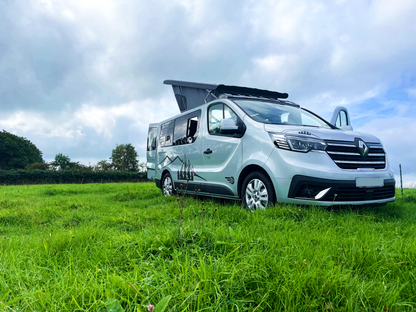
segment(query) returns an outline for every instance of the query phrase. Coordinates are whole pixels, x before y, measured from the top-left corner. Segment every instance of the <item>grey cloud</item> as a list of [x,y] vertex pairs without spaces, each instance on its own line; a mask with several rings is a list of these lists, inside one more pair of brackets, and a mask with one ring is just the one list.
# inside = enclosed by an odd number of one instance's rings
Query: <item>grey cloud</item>
[[[143,157],[148,122],[157,121],[178,111],[170,88],[161,84],[166,79],[177,79],[213,83],[223,83],[271,89],[289,93],[292,100],[327,116],[336,104],[356,105],[366,99],[378,96],[404,80],[412,80],[416,75],[416,43],[414,18],[416,11],[414,2],[405,0],[372,2],[350,1],[331,3],[324,1],[241,1],[237,3],[222,1],[101,1],[95,5],[90,1],[60,2],[0,2],[0,17],[2,24],[0,32],[0,125],[6,125],[19,111],[41,114],[49,126],[41,131],[36,131],[24,122],[16,123],[9,130],[28,137],[38,145],[47,158],[53,158],[56,153],[62,152],[76,159],[106,159],[117,143],[134,143]],[[140,121],[140,110],[134,118],[123,113],[113,117],[115,125],[111,126],[112,137],[108,136],[85,117],[80,119],[79,115],[85,106],[97,107],[110,112],[133,101],[147,107],[143,114],[145,122]],[[70,135],[82,127],[82,135]],[[51,136],[54,129],[63,135]]]

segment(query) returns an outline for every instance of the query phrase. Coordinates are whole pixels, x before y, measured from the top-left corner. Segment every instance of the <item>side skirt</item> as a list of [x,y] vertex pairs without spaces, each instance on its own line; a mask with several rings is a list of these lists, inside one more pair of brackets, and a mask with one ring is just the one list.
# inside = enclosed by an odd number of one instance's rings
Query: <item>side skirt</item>
[[189,195],[196,192],[201,195],[206,196],[212,196],[221,198],[232,199],[239,199],[239,197],[233,193],[230,189],[222,185],[201,183],[190,181],[186,182],[186,181],[183,182],[174,182],[175,189],[177,189],[180,193],[182,189],[187,191]]

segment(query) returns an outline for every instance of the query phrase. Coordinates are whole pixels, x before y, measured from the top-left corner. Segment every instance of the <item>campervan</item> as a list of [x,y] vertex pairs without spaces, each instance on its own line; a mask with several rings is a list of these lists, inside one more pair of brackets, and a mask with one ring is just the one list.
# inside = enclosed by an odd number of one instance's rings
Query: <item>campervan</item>
[[337,106],[330,122],[288,100],[288,93],[233,86],[166,80],[165,84],[172,86],[180,112],[177,116],[149,125],[147,147],[147,166],[148,178],[153,179],[166,197],[184,190],[202,195],[241,200],[245,206],[251,209],[263,209],[275,202],[305,205],[312,204],[324,206],[346,205],[384,204],[395,200],[395,182],[393,172],[389,166],[385,150],[379,139],[369,134],[353,131],[347,108]]

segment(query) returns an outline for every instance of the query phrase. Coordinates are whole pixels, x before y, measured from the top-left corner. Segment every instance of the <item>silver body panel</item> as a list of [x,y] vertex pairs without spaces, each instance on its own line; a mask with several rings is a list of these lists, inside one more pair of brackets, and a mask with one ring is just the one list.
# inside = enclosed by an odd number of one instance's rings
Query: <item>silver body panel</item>
[[[385,167],[381,169],[342,169],[331,157],[340,156],[340,153],[353,157],[356,152],[330,152],[314,150],[304,153],[279,148],[274,145],[268,133],[298,133],[306,130],[316,137],[333,142],[349,142],[352,147],[355,139],[359,138],[369,144],[374,144],[382,147],[379,139],[372,135],[358,132],[338,129],[326,129],[301,126],[265,124],[258,122],[247,116],[239,106],[230,99],[218,99],[198,107],[201,113],[197,138],[192,144],[165,147],[161,146],[159,138],[161,125],[168,121],[192,112],[191,110],[157,124],[157,145],[154,155],[148,152],[148,163],[147,168],[155,168],[153,179],[160,180],[165,172],[170,172],[176,187],[185,186],[185,181],[192,192],[198,190],[199,194],[227,198],[240,198],[241,173],[249,166],[258,166],[267,173],[273,184],[277,201],[283,203],[307,205],[314,204],[323,206],[342,205],[382,204],[387,202],[394,201],[394,197],[374,200],[340,201],[334,202],[327,199],[324,201],[290,197],[291,186],[296,176],[303,176],[315,179],[332,180],[352,184],[358,178],[381,178],[386,181],[391,181],[394,177],[386,156]],[[208,132],[208,107],[218,103],[222,103],[228,106],[243,122],[246,128],[244,135],[240,138],[213,135]],[[209,154],[203,153],[210,150]],[[344,160],[336,160],[342,163]]]

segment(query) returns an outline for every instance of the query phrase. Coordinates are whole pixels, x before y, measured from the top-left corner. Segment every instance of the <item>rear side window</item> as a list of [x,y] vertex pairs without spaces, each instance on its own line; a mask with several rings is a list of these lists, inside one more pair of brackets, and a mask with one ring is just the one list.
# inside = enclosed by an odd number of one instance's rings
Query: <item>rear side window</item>
[[174,120],[172,120],[162,124],[161,127],[160,134],[159,138],[160,146],[163,147],[171,146],[173,141],[173,134],[174,124]]
[[149,131],[147,141],[147,151],[151,151],[156,150],[156,145],[157,131],[157,127],[151,127],[153,128],[149,128]]
[[174,135],[173,145],[177,145],[192,144],[196,139],[198,134],[199,124],[201,113],[200,109],[198,111],[179,117],[175,120]]

